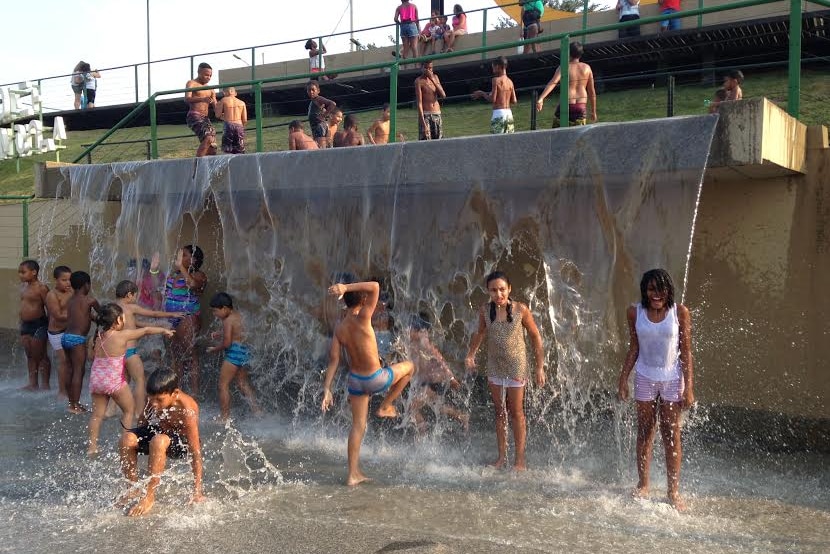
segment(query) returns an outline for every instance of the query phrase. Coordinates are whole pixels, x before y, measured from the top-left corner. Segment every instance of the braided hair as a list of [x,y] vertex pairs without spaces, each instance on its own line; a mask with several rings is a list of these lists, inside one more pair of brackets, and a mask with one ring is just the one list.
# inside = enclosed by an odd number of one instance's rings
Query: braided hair
[[[487,275],[485,279],[486,284],[488,287],[490,282],[499,279],[504,280],[510,287],[510,282],[506,274],[500,271],[494,271]],[[512,300],[508,296],[508,301],[506,309],[507,321],[511,323],[513,322]],[[490,307],[489,312],[491,322],[494,322],[496,318],[496,304],[491,300],[489,303]]]

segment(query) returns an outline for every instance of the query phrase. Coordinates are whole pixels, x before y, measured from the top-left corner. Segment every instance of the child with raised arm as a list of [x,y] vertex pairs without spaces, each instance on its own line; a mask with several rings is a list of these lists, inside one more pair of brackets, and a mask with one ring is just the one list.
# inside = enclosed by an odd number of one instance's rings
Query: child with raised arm
[[382,106],[380,118],[374,121],[367,131],[366,136],[369,143],[373,145],[386,144],[388,143],[389,138],[391,115],[389,103],[386,103]]
[[[191,455],[191,466],[194,478],[194,489],[191,502],[204,502],[202,487],[203,470],[199,429],[199,407],[194,399],[180,390],[178,375],[170,369],[158,369],[147,378],[148,403],[138,422],[138,427],[123,432],[120,444],[120,457],[124,476],[133,484],[128,492],[115,505],[123,508],[134,502],[127,511],[128,516],[137,516],[149,512],[155,502],[155,493],[166,464],[167,457],[182,458]],[[137,454],[148,454],[150,479],[144,494],[136,486],[138,479]]]
[[468,371],[475,371],[475,354],[486,336],[488,361],[486,372],[490,391],[495,410],[498,457],[491,465],[497,468],[503,468],[507,460],[507,423],[508,415],[513,432],[515,445],[515,470],[522,471],[526,469],[525,447],[526,443],[526,424],[523,405],[524,391],[529,371],[526,355],[525,331],[531,340],[535,356],[535,382],[538,387],[544,386],[546,379],[544,368],[544,353],[542,339],[528,306],[510,299],[511,286],[508,277],[500,271],[493,271],[485,279],[490,301],[479,309],[478,330],[473,334],[465,361]]
[[253,412],[258,415],[262,413],[257,403],[254,392],[249,380],[248,371],[250,364],[250,352],[249,347],[245,342],[245,333],[241,314],[234,309],[232,296],[224,292],[219,292],[211,299],[210,306],[215,316],[223,322],[222,342],[207,349],[209,353],[213,352],[224,351],[224,358],[220,371],[218,390],[221,420],[227,421],[230,416],[230,403],[229,384],[235,379],[239,388],[248,401]]
[[98,311],[100,307],[98,301],[93,297],[89,295],[91,288],[91,279],[88,273],[81,271],[75,271],[70,276],[70,283],[74,293],[67,303],[67,326],[61,342],[62,346],[66,353],[67,358],[69,386],[68,391],[69,412],[75,414],[83,413],[87,411],[80,403],[80,399],[87,358],[87,338],[93,318],[92,313]]
[[[125,280],[118,283],[116,287],[116,303],[123,311],[123,330],[137,330],[136,316],[151,318],[184,318],[187,314],[183,312],[171,312],[152,310],[143,307],[137,304],[139,289],[133,281]],[[135,385],[134,396],[134,406],[136,419],[145,405],[145,379],[143,362],[138,352],[137,340],[128,340],[124,361],[128,375]],[[170,333],[168,337],[174,334]]]
[[39,281],[39,264],[33,260],[25,260],[19,265],[18,274],[22,285],[21,289],[19,313],[21,342],[27,357],[28,383],[22,388],[27,391],[44,390],[49,390],[51,367],[46,351],[47,333],[49,321],[46,312],[46,300],[49,290],[48,286]]
[[681,411],[694,405],[692,356],[691,351],[691,319],[689,311],[685,306],[674,302],[674,286],[670,276],[664,269],[651,269],[643,275],[640,283],[641,301],[629,307],[626,314],[630,335],[630,344],[618,382],[618,398],[626,402],[629,397],[628,381],[631,371],[635,370],[635,395],[638,426],[636,451],[639,480],[633,496],[648,499],[649,491],[649,477],[654,437],[659,417],[667,470],[667,494],[669,502],[680,512],[686,509],[685,502],[679,493],[679,481],[682,458],[681,435]]
[[126,329],[126,314],[119,304],[110,303],[101,307],[97,318],[98,332],[94,349],[95,355],[91,368],[89,385],[93,403],[93,410],[89,425],[89,444],[87,454],[91,458],[97,455],[101,423],[104,417],[109,399],[112,398],[122,411],[121,424],[127,430],[133,423],[134,401],[125,377],[125,356],[135,341],[149,334],[157,334],[174,335],[172,330],[159,327],[149,327]]
[[472,99],[482,98],[488,101],[492,102],[493,110],[490,124],[491,134],[498,134],[513,133],[515,129],[511,105],[517,103],[517,99],[513,82],[506,74],[508,60],[503,55],[492,62],[492,69],[494,76],[492,80],[492,86],[490,94],[480,90],[473,91]]
[[349,362],[349,372],[347,386],[352,414],[352,426],[348,440],[348,474],[346,482],[347,486],[354,486],[368,480],[359,467],[359,454],[367,423],[370,396],[388,391],[375,414],[379,417],[397,417],[398,413],[393,403],[400,395],[410,380],[414,366],[408,360],[377,369],[380,364],[376,339],[372,324],[372,315],[378,302],[380,288],[378,283],[374,281],[332,285],[328,290],[329,295],[343,298],[347,311],[336,327],[329,351],[329,362],[326,370],[321,407],[324,413],[333,405],[332,383],[340,362],[341,348],[345,349]]
[[246,104],[237,98],[237,94],[234,86],[223,89],[224,95],[222,99],[216,103],[214,110],[216,117],[224,122],[222,141],[222,151],[228,154],[245,154],[245,126],[248,120]]
[[49,343],[54,351],[58,364],[57,374],[58,378],[58,396],[62,398],[68,396],[68,370],[66,356],[62,346],[61,341],[67,325],[67,304],[72,295],[72,290],[70,282],[71,269],[66,266],[57,266],[52,273],[55,280],[55,287],[46,294],[46,307],[49,319],[47,335]]

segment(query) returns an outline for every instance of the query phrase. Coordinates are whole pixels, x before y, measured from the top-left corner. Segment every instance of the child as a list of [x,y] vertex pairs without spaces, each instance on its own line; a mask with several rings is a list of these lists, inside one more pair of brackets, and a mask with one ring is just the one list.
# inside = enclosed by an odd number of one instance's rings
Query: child
[[[117,507],[125,507],[134,500],[139,499],[127,512],[130,517],[147,513],[154,506],[155,492],[160,482],[160,477],[164,470],[167,456],[174,458],[184,458],[189,452],[194,480],[194,489],[191,502],[204,502],[202,487],[203,472],[199,428],[199,407],[194,399],[180,390],[177,374],[170,369],[158,369],[147,378],[148,403],[138,422],[138,427],[125,431],[122,436],[120,446],[121,465],[125,477],[133,483],[132,487],[117,503]],[[143,496],[134,484],[138,481],[137,458],[138,453],[149,455],[149,469],[150,477],[146,492]]]
[[112,398],[122,411],[121,424],[125,430],[132,426],[134,407],[133,398],[124,375],[125,357],[136,340],[149,334],[164,334],[171,337],[174,331],[160,327],[126,328],[126,318],[124,310],[117,304],[109,303],[101,307],[97,316],[98,333],[94,349],[95,355],[91,368],[89,383],[93,404],[93,410],[89,425],[89,443],[87,455],[91,458],[97,455],[100,429],[109,399]]
[[217,118],[224,121],[223,135],[222,140],[222,151],[229,154],[245,154],[245,126],[248,120],[246,104],[237,98],[237,94],[234,86],[223,89],[224,95],[222,99],[218,101],[214,108],[215,114]]
[[359,454],[367,423],[369,400],[372,395],[388,391],[376,413],[378,417],[390,418],[398,415],[393,403],[399,396],[410,380],[414,366],[409,360],[378,369],[379,359],[375,335],[371,325],[372,316],[378,301],[380,288],[378,282],[361,282],[347,284],[336,284],[327,289],[330,295],[343,298],[347,308],[344,316],[336,326],[329,353],[330,359],[326,370],[321,407],[323,412],[329,411],[333,403],[331,387],[340,359],[341,347],[345,348],[348,357],[350,368],[347,385],[352,414],[352,426],[348,441],[348,474],[346,482],[347,486],[354,486],[368,480],[359,467]]
[[353,114],[349,114],[344,121],[344,130],[335,134],[334,137],[334,146],[337,147],[360,146],[364,144],[362,136],[358,129],[357,117]]
[[466,432],[469,428],[469,415],[462,411],[442,402],[441,398],[446,392],[448,387],[456,390],[460,390],[460,384],[453,374],[441,353],[430,340],[429,336],[430,324],[421,317],[415,316],[410,327],[410,353],[415,369],[411,407],[419,434],[423,434],[425,430],[425,420],[422,412],[425,407],[429,406],[436,414],[440,413],[450,417],[460,422]]
[[310,81],[306,86],[306,91],[310,100],[308,111],[308,118],[312,135],[319,148],[326,148],[331,146],[331,137],[327,120],[329,115],[336,107],[336,103],[321,96],[318,81]]
[[636,451],[639,482],[632,495],[641,498],[649,498],[649,473],[655,432],[659,415],[661,433],[665,452],[667,470],[668,500],[678,511],[686,510],[686,505],[678,490],[682,452],[681,443],[680,412],[694,403],[691,345],[691,321],[689,311],[685,306],[674,302],[674,287],[670,275],[663,269],[652,269],[644,274],[640,283],[641,301],[627,309],[627,318],[630,335],[630,344],[618,382],[618,398],[625,402],[629,396],[628,380],[631,370],[635,370],[635,398],[637,405],[638,430]]
[[[316,41],[309,38],[305,44],[305,49],[308,50],[309,60],[309,73],[319,73],[325,69],[324,55],[328,52],[323,44],[320,50]],[[319,77],[322,80],[329,80],[328,76],[324,75]]]
[[367,139],[371,145],[387,144],[389,139],[391,114],[389,103],[384,103],[381,110],[381,115],[379,119],[375,120],[366,133]]
[[67,303],[67,327],[61,341],[62,346],[66,353],[68,369],[68,412],[78,414],[88,411],[80,403],[80,398],[87,357],[87,350],[86,343],[92,320],[92,312],[100,309],[98,301],[89,295],[91,288],[91,280],[88,273],[81,271],[75,271],[70,276],[70,283],[74,293]]
[[138,304],[145,308],[152,310],[159,310],[162,306],[162,296],[161,291],[163,291],[166,279],[165,273],[159,270],[160,255],[156,251],[149,262],[145,257],[142,261],[142,273],[137,283],[139,286],[139,293]]
[[535,383],[540,387],[545,385],[544,354],[542,339],[528,306],[510,299],[511,286],[507,276],[503,272],[496,271],[489,274],[485,281],[491,300],[479,310],[478,330],[473,334],[465,362],[469,372],[475,369],[475,353],[486,335],[488,357],[487,374],[489,386],[495,410],[498,458],[492,465],[496,468],[502,468],[506,463],[507,433],[507,413],[509,415],[515,443],[515,470],[522,471],[526,469],[525,449],[526,439],[526,424],[523,409],[524,388],[527,381],[528,368],[523,328],[529,336],[535,353]]
[[46,299],[49,291],[49,287],[39,281],[39,264],[33,260],[25,260],[19,265],[18,274],[22,284],[19,310],[21,342],[27,357],[28,383],[23,389],[29,391],[50,389],[50,380],[51,366],[46,351],[47,333],[49,322],[46,312]]
[[708,109],[709,113],[717,113],[720,105],[722,102],[726,101],[727,97],[727,92],[725,88],[720,88],[715,91],[714,96],[712,100],[709,104]]
[[[183,312],[172,312],[149,310],[137,304],[139,290],[136,284],[129,280],[125,280],[118,283],[115,292],[118,306],[123,312],[123,330],[137,330],[135,315],[150,318],[184,318],[187,314]],[[135,399],[134,406],[136,418],[138,418],[145,405],[145,383],[144,366],[141,358],[138,353],[136,340],[128,340],[125,355],[125,367],[130,378],[135,384]],[[172,332],[166,336],[173,336]]]
[[329,148],[337,144],[340,139],[341,141],[343,132],[339,130],[339,125],[343,120],[343,114],[341,108],[334,108],[330,113],[328,119],[328,128]]
[[288,142],[289,150],[309,150],[318,149],[317,144],[313,138],[307,135],[304,131],[302,122],[298,120],[293,120],[289,125],[289,135]]
[[72,295],[72,290],[70,282],[71,269],[66,266],[57,266],[52,273],[55,280],[55,288],[49,291],[46,297],[46,307],[49,319],[48,328],[48,340],[55,354],[58,364],[58,397],[68,397],[68,389],[69,383],[67,361],[61,342],[67,323],[67,304]]
[[723,87],[727,92],[727,101],[736,101],[742,99],[742,90],[741,86],[744,79],[743,73],[739,70],[731,70],[724,78]]
[[210,303],[214,316],[223,321],[222,342],[207,349],[209,353],[224,350],[224,358],[220,371],[218,390],[221,419],[226,422],[230,416],[230,403],[229,386],[231,381],[235,378],[239,388],[248,401],[252,410],[255,414],[260,415],[261,411],[256,401],[254,393],[249,380],[247,368],[250,367],[250,355],[249,348],[245,342],[245,334],[241,314],[233,308],[232,297],[227,293],[219,292],[212,298]]
[[473,91],[472,99],[482,98],[492,102],[493,110],[490,124],[491,134],[497,134],[514,133],[514,122],[511,105],[517,103],[515,90],[512,80],[506,75],[507,63],[506,57],[502,56],[492,62],[492,70],[494,74],[492,81],[492,89],[490,93],[486,93],[480,90]]

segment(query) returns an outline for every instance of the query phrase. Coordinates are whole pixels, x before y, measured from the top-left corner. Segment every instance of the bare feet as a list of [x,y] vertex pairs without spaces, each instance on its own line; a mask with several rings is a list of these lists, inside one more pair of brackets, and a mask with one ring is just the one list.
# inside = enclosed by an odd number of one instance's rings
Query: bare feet
[[70,404],[68,408],[69,413],[78,415],[79,414],[83,414],[88,412],[87,408],[80,404]]
[[503,469],[506,464],[506,459],[500,457],[495,461],[487,464],[488,467],[491,467],[495,469]]
[[678,493],[668,494],[668,500],[671,505],[679,512],[684,512],[687,508],[685,501]]
[[90,447],[87,452],[87,455],[88,459],[96,459],[99,453],[97,447]]
[[356,473],[358,474],[348,476],[346,482],[346,486],[353,487],[365,482],[370,482],[372,479],[368,477],[361,473]]
[[27,385],[22,387],[18,390],[29,392],[33,392],[38,390],[37,386],[35,385]]
[[140,497],[142,492],[138,487],[133,486],[120,498],[115,502],[115,507],[120,508],[124,508],[134,500]]
[[149,494],[142,497],[133,507],[128,510],[127,515],[131,517],[142,515],[148,513],[154,504],[154,495],[149,495]]
[[398,412],[394,406],[390,406],[384,407],[382,406],[375,412],[377,417],[386,418],[393,418],[398,417]]
[[47,382],[46,384],[42,384],[39,388],[40,391],[48,391],[50,390],[50,386]]
[[638,486],[631,491],[631,496],[636,499],[649,499],[649,490],[648,486]]
[[516,459],[514,463],[513,470],[517,472],[523,472],[527,470],[526,460],[522,459]]

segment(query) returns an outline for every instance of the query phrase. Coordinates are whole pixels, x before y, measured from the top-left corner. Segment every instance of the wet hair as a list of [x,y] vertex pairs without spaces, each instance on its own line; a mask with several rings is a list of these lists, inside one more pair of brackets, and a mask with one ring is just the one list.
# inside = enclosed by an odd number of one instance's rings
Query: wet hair
[[508,61],[506,57],[505,56],[501,56],[492,61],[492,65],[495,67],[501,68],[506,70],[508,65]]
[[570,57],[573,59],[580,59],[584,53],[584,48],[582,44],[578,41],[573,41],[575,42],[570,43],[569,52],[570,50]]
[[727,73],[727,77],[734,79],[740,84],[742,84],[744,79],[744,74],[739,70],[733,70],[735,69],[731,70]]
[[228,308],[233,309],[233,302],[232,298],[228,293],[224,292],[217,292],[212,298],[210,302],[210,308]]
[[150,374],[146,381],[146,391],[148,395],[168,394],[173,392],[179,388],[179,379],[177,375],[173,370],[166,368],[161,368]]
[[24,267],[27,269],[34,271],[39,274],[40,268],[39,263],[34,260],[28,259],[20,263],[20,267]]
[[358,124],[357,118],[355,114],[350,114],[344,117],[344,128],[347,129],[352,128],[356,128]]
[[674,285],[671,277],[667,271],[663,269],[651,269],[643,274],[640,284],[641,298],[641,303],[644,308],[648,308],[649,304],[649,300],[647,294],[647,290],[649,283],[653,282],[657,291],[666,295],[666,307],[671,308],[674,304]]
[[53,272],[53,276],[56,280],[57,279],[62,275],[68,273],[72,273],[70,268],[66,266],[62,265],[54,268]]
[[123,310],[117,303],[107,303],[97,310],[97,317],[95,321],[97,323],[99,332],[109,331],[117,321],[123,314]]
[[717,100],[721,101],[725,101],[727,98],[727,93],[726,89],[722,88],[720,88],[716,90],[714,95]]
[[200,247],[193,245],[187,245],[182,248],[188,251],[191,255],[191,271],[200,269],[204,261],[204,253]]
[[[343,298],[344,302],[348,308],[359,306],[363,302],[367,295],[367,293],[362,291],[349,291],[343,294]],[[356,277],[352,274],[347,272],[343,272],[336,275],[334,281],[340,284],[349,284],[357,282]]]
[[306,89],[307,91],[311,89],[313,87],[317,87],[319,90],[319,82],[316,80],[310,80],[306,85]]
[[212,67],[208,64],[209,63],[203,62],[198,65],[198,71],[200,71],[204,69],[211,69],[212,71]]
[[[505,273],[500,271],[493,271],[485,277],[485,282],[488,287],[490,282],[499,279],[504,280],[510,287],[510,283],[509,279]],[[513,323],[512,303],[510,298],[508,296],[508,301],[506,309],[507,321]],[[491,322],[495,321],[496,317],[496,305],[491,300],[489,313]]]
[[86,285],[91,285],[91,279],[89,274],[83,271],[76,271],[71,273],[70,279],[70,283],[73,290],[78,290],[82,289]]
[[301,121],[299,120],[294,120],[289,123],[289,130],[301,130],[303,129],[303,125]]
[[123,280],[117,284],[115,291],[116,298],[122,299],[127,297],[129,293],[137,294],[139,290],[137,286],[133,281],[127,280]]

